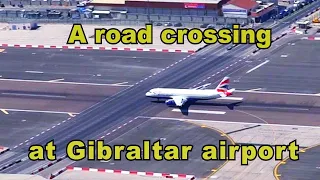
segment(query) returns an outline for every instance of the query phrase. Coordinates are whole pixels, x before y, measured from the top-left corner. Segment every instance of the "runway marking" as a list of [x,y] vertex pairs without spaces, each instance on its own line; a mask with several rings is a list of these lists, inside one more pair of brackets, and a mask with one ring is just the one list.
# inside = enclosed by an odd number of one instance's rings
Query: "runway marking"
[[106,163],[110,162],[110,160],[106,161],[103,160],[99,162]]
[[[277,164],[273,170],[273,173],[277,180],[281,180],[278,178],[282,175],[278,173],[278,169],[280,165],[286,164],[286,161],[291,157],[289,156],[288,156],[285,158]],[[303,153],[312,148],[314,148],[320,146],[320,144],[315,144],[317,145],[313,145],[306,148],[301,149],[299,152],[303,152]],[[317,169],[319,168],[317,167],[316,167]]]
[[[258,119],[266,124],[269,124],[269,122],[268,122],[264,119],[258,116],[248,112],[237,110],[235,111],[242,113],[243,113],[247,115],[255,118]],[[270,126],[270,128],[273,134],[274,138],[274,145],[276,145],[276,141],[277,137],[276,139],[276,133],[273,127],[274,126]]]
[[269,62],[269,60],[266,60],[266,61],[249,70],[245,73],[247,74],[259,68]]
[[[226,137],[229,141],[230,140],[233,145],[235,145],[236,144],[234,140],[227,134],[223,131],[219,129],[218,128],[205,126],[198,123],[187,121],[186,122],[188,123],[199,126],[203,128],[206,128],[219,132],[221,135],[222,136]],[[212,177],[215,173],[224,167],[229,161],[230,160],[226,160],[225,162],[216,169],[212,169],[211,171],[213,172],[211,173],[205,178],[203,179],[208,179]]]
[[139,118],[146,118],[162,120],[167,120],[184,121],[190,121],[207,122],[218,123],[235,124],[252,125],[269,126],[289,127],[304,128],[311,128],[320,129],[320,126],[311,126],[297,125],[293,125],[277,124],[273,124],[267,123],[269,124],[260,123],[256,123],[242,122],[224,121],[216,121],[207,119],[186,119],[180,118],[162,117],[158,117],[154,116],[150,117],[146,116],[139,116]]
[[[200,110],[188,110],[188,112],[193,113],[209,114],[219,114],[222,115],[227,113],[223,111],[214,111]],[[172,109],[172,112],[181,112],[181,110],[179,109]]]
[[217,100],[232,100],[237,101],[241,101],[244,99],[241,97],[219,97],[221,98],[217,98]]
[[76,116],[72,113],[68,113],[69,116],[74,117]]
[[[18,145],[14,146],[13,149],[15,149],[24,144],[34,139],[34,137],[37,137],[45,133],[46,132],[47,132],[53,129],[57,126],[61,125],[61,124],[66,122],[66,120],[63,120],[63,121],[55,125],[54,125],[50,128],[46,129],[46,131],[42,131],[42,132],[36,135],[31,137]],[[69,120],[71,120],[71,118],[66,119]]]
[[296,93],[280,92],[276,92],[260,91],[256,91],[240,90],[235,90],[236,92],[249,93],[255,93],[260,94],[258,93],[265,94],[271,94],[284,95],[288,95],[303,96],[320,96],[320,94],[312,94],[300,93]]
[[172,67],[177,64],[185,60],[190,57],[190,56],[195,54],[196,53],[191,53],[193,54],[189,54],[186,58],[185,56],[184,58],[177,61],[176,61],[170,65],[165,68],[164,68],[156,73],[155,73],[152,75],[151,75],[143,80],[138,81],[140,82],[135,83],[135,85],[139,85],[138,84],[143,82],[144,80],[148,80],[147,79],[152,77],[170,68],[171,67]]
[[258,91],[262,89],[263,88],[257,88],[255,89],[246,90],[249,92],[252,91]]
[[[60,114],[67,114],[70,112],[55,111],[48,111],[36,110],[20,109],[5,109],[6,111],[21,112],[28,112],[41,113],[45,113]],[[71,114],[78,114],[80,113],[76,113],[74,112]]]
[[22,82],[26,82],[43,83],[47,83],[60,84],[64,84],[81,85],[85,85],[102,86],[133,86],[131,85],[123,85],[107,84],[91,83],[72,82],[68,82],[54,81],[55,82],[51,81],[35,80],[31,80],[15,79],[0,79],[0,81],[5,81]]
[[64,81],[64,79],[62,77],[61,79],[49,80],[49,82],[53,82]]
[[127,82],[123,82],[119,83],[115,83],[112,85],[121,85],[129,83]]
[[304,111],[308,111],[311,109],[305,108],[297,108],[291,107],[293,108],[289,107],[275,107],[261,106],[241,106],[244,107],[256,108],[260,109],[258,108],[265,109],[276,109],[291,110],[297,110]]
[[2,112],[7,115],[9,114],[5,109],[1,109]]
[[[108,131],[108,133],[104,135],[97,139],[102,139],[106,137],[107,136],[108,136],[113,133],[122,128],[126,126],[132,122],[134,121],[132,120],[128,121],[128,122],[123,124],[120,126],[119,126],[111,131]],[[138,116],[139,117],[135,117],[134,120],[140,117]]]
[[41,74],[45,73],[44,72],[40,71],[24,71],[27,73]]
[[0,93],[3,95],[8,95],[19,96],[23,96],[38,97],[46,97],[51,98],[49,97],[54,98],[66,98],[66,96],[55,95],[51,95],[37,94],[21,93]]

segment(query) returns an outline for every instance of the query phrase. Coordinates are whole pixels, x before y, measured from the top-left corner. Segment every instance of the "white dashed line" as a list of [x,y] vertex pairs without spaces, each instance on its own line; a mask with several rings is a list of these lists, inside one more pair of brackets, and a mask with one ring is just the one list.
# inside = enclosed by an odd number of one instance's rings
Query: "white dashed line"
[[[24,143],[20,143],[19,145],[14,146],[13,150],[14,149],[17,148],[25,143],[26,143],[31,140],[35,138],[33,137],[37,137],[41,135],[41,134],[45,134],[44,133],[49,131],[57,126],[61,125],[63,123],[67,121],[65,120],[63,120],[63,121],[57,124],[58,125],[53,125],[52,127],[47,129],[46,131],[42,131],[42,132],[32,137],[27,140],[24,141]],[[69,121],[71,118],[68,118]]]

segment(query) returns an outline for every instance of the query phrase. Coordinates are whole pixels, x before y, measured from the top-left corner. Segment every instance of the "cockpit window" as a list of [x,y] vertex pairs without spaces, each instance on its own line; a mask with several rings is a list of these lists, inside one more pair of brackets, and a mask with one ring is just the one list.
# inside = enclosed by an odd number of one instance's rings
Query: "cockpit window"
[[148,91],[153,94],[157,94],[157,92],[154,88],[153,90]]

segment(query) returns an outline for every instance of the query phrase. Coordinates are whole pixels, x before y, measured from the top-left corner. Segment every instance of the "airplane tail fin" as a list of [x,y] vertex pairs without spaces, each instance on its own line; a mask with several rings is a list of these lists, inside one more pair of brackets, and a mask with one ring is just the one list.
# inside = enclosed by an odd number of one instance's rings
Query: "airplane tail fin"
[[224,77],[217,87],[216,86],[216,90],[219,92],[222,92],[225,96],[229,96],[232,95],[235,90],[234,87],[232,90],[229,85],[230,82],[230,78],[228,77]]

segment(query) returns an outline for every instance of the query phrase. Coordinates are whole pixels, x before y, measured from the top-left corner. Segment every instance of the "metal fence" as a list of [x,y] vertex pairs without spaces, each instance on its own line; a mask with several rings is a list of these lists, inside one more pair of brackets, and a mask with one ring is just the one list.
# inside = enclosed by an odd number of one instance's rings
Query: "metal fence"
[[[179,22],[183,24],[183,26],[190,27],[198,27],[203,24],[227,25],[236,23],[243,24],[249,24],[249,19],[231,18],[226,18],[218,16],[203,16],[181,15],[174,15],[152,14],[138,14],[132,13],[115,15],[115,16],[110,18],[92,19],[85,18],[84,14],[81,14],[80,19],[70,19],[69,14],[70,9],[75,8],[68,5],[75,5],[78,0],[71,0],[66,2],[65,0],[54,1],[52,0],[45,1],[37,0],[21,0],[22,4],[27,5],[22,8],[12,7],[0,8],[0,22],[24,22],[35,21],[39,23],[65,23],[69,24],[76,23],[90,24],[123,25],[131,25],[144,24],[150,22],[163,23],[170,22],[174,24]],[[54,9],[62,12],[62,16],[55,19],[49,19],[47,15],[47,9]],[[39,11],[41,15],[40,17],[28,19],[26,17],[31,18],[27,14],[35,11]],[[1,3],[8,4],[16,4],[20,3],[20,0],[0,0]],[[67,7],[62,5],[67,2]],[[55,4],[58,6],[49,6]]]
[[25,6],[37,6],[41,5],[43,6],[47,5],[60,6],[76,6],[76,5],[79,0],[68,0],[70,1],[62,0],[27,0],[0,0],[0,4],[4,4],[7,7],[12,7],[12,5],[17,5],[21,4]]
[[154,15],[153,18],[147,18],[146,15],[124,15],[118,19],[107,19],[109,18],[92,19],[85,18],[77,19],[66,18],[60,19],[49,19],[45,17],[38,19],[31,19],[23,18],[20,14],[10,13],[5,16],[0,14],[0,22],[18,22],[20,23],[34,21],[38,23],[57,23],[55,24],[62,23],[71,24],[75,23],[90,24],[123,25],[139,25],[152,22],[155,23],[159,23],[163,24],[168,22],[175,23],[181,22],[183,26],[190,27],[198,27],[203,24],[225,25],[237,23],[240,24],[246,24],[250,23],[248,19],[234,19],[219,17],[193,17],[189,16],[189,17],[183,16],[185,17],[175,16],[158,16]]

